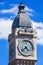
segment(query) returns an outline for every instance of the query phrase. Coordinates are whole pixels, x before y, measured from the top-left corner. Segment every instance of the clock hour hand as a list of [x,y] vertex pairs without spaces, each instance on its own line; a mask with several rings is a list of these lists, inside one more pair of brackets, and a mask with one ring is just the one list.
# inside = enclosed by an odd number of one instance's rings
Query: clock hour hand
[[29,50],[26,45],[25,48],[24,48],[20,50],[22,51],[26,49],[28,52]]
[[25,50],[26,48],[28,52],[30,50],[26,47],[28,46],[25,46]]

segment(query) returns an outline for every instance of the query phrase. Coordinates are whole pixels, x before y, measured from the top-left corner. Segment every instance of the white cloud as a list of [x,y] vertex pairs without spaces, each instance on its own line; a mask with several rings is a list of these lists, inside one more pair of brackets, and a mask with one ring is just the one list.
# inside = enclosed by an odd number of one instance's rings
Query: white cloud
[[[10,5],[12,4],[9,5],[14,7],[10,8],[11,9],[2,9],[0,12],[1,13],[6,14],[7,13],[11,13],[16,15],[18,12],[18,4],[13,5],[15,4]],[[29,16],[33,16],[33,13],[31,13],[35,11],[34,10],[30,8],[29,9],[26,5],[25,10]]]
[[[6,20],[2,18],[2,20],[0,17],[0,39],[7,39],[9,34],[11,33],[11,29],[12,23],[13,21],[8,19]],[[34,29],[36,29],[37,33],[37,43],[43,45],[43,23],[41,22],[35,22],[31,20],[33,24]]]
[[34,10],[26,6],[25,9],[25,11],[34,12]]
[[6,10],[7,9],[2,9],[0,12],[0,13],[4,13],[2,14],[8,13],[17,14],[18,10],[17,4],[16,6],[15,6],[11,8]]
[[32,21],[33,25],[33,28],[36,29],[37,33],[37,43],[42,44],[43,46],[43,23],[41,22],[36,22]]
[[6,39],[8,38],[8,34],[12,32],[11,31],[12,20],[6,20],[2,18],[1,20],[0,18],[0,39],[3,39],[1,38]]
[[33,16],[33,14],[28,12],[26,14],[30,16]]

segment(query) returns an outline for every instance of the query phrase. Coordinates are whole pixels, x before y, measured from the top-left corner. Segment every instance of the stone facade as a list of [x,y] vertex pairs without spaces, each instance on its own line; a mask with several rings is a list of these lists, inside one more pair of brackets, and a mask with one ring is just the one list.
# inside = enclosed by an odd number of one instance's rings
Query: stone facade
[[[11,35],[10,33],[8,37],[9,45],[9,65],[35,65],[36,61],[37,61],[37,57],[36,46],[36,40],[37,34],[36,30],[34,30],[32,26],[32,21],[31,23],[30,19],[26,13],[25,14],[24,7],[25,7],[24,4],[20,4],[18,8],[19,8],[19,10],[18,14],[13,22],[12,26],[12,30]],[[23,45],[22,46],[22,44],[23,44]],[[23,48],[23,49],[22,50],[22,48]]]

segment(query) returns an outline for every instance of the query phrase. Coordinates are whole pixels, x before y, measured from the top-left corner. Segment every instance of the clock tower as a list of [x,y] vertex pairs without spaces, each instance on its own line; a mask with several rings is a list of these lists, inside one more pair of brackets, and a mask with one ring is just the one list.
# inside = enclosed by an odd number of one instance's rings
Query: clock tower
[[36,51],[36,34],[37,34],[36,30],[33,29],[32,24],[32,23],[29,17],[25,12],[25,7],[23,3],[21,3],[18,7],[19,11],[13,22],[12,27],[11,35],[10,33],[8,37],[9,45],[9,64],[7,65],[35,65],[37,60],[37,57],[36,54],[37,56]]

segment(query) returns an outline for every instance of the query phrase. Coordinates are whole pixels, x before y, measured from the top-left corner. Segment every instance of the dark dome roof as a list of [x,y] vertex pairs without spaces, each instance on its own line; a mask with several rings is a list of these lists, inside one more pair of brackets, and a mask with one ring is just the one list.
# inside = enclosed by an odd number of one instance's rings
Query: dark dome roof
[[14,20],[12,25],[12,29],[17,28],[15,27],[19,27],[19,16],[20,15],[16,16]]
[[24,5],[22,3],[19,7],[19,12],[15,18],[12,25],[12,31],[15,27],[16,28],[24,26],[26,27],[27,26],[28,27],[32,27],[32,24],[29,17],[25,12],[24,9]]

